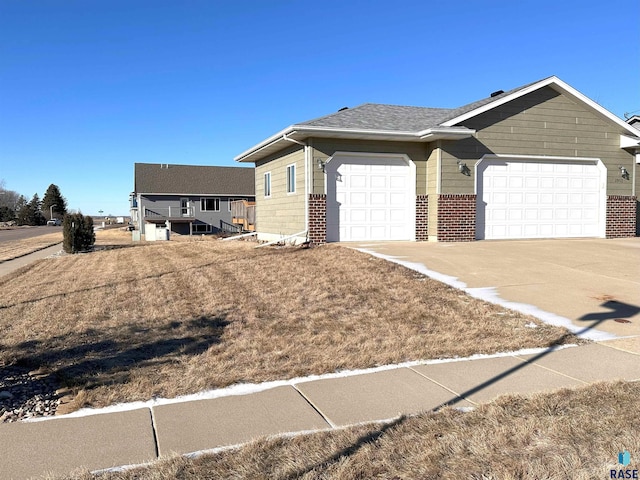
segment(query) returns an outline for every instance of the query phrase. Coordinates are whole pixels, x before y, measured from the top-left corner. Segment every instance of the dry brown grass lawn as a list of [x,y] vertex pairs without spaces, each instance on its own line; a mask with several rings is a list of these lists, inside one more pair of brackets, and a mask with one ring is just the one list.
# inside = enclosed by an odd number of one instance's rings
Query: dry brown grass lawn
[[20,257],[55,244],[62,242],[63,238],[62,232],[58,232],[54,233],[50,233],[39,236],[17,241],[5,242],[0,243],[0,262],[6,261],[15,258]]
[[[422,359],[464,356],[577,341],[563,329],[542,324],[526,316],[474,299],[461,292],[401,267],[344,247],[329,245],[312,249],[284,248],[255,249],[253,243],[209,241],[151,243],[134,245],[124,241],[119,246],[95,252],[44,260],[0,279],[0,364],[13,362],[45,368],[75,390],[85,405],[101,406],[120,401],[144,400],[156,396],[171,397],[242,382],[258,382]],[[532,321],[538,324],[537,329],[524,326]]]
[[[581,388],[536,395],[532,397],[506,396],[466,414],[450,408],[400,420],[394,424],[361,426],[338,431],[328,431],[290,438],[262,439],[240,448],[194,459],[176,458],[163,460],[150,467],[117,473],[107,473],[98,477],[105,480],[181,479],[186,480],[244,478],[297,479],[473,479],[569,479],[584,480],[610,478],[609,470],[623,468],[617,462],[617,453],[625,449],[631,452],[640,451],[638,428],[640,424],[640,383],[617,382],[596,384]],[[86,473],[65,478],[87,480],[95,477]],[[638,463],[632,452],[632,463],[626,469],[638,468]]]

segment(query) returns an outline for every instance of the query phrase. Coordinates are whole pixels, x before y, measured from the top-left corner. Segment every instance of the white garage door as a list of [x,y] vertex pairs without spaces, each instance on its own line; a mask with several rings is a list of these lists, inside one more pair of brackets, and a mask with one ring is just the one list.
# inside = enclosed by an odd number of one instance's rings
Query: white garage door
[[477,238],[484,239],[591,237],[604,236],[603,169],[595,162],[501,160],[484,160],[478,165],[477,214]]
[[414,237],[415,185],[414,174],[415,168],[410,160],[405,157],[336,156],[326,164],[327,182],[327,241],[397,240],[410,240]]

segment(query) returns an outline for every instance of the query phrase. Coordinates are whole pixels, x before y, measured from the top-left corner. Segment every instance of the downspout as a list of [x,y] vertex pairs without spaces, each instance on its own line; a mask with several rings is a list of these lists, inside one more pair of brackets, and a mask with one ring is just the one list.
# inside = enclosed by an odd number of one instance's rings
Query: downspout
[[310,162],[311,150],[307,142],[302,142],[288,137],[287,134],[283,134],[282,138],[286,141],[292,142],[303,146],[304,150],[304,168],[305,178],[304,187],[305,191],[304,193],[305,215],[305,221],[304,225],[305,229],[301,234],[308,235],[309,227],[309,204],[310,182]]

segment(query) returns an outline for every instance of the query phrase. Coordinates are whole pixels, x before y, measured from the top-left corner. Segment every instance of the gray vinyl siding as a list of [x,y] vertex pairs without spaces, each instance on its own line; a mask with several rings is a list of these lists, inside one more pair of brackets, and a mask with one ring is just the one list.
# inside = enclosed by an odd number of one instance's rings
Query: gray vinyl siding
[[[313,140],[313,150],[314,168],[319,160],[325,161],[339,151],[352,152],[382,153],[405,154],[416,164],[416,195],[427,194],[427,165],[428,145],[424,143],[396,142],[382,141],[353,140],[331,139],[317,138]],[[315,174],[315,167],[313,184],[314,188],[314,193],[325,193],[325,183],[324,174],[318,170],[322,176]]]
[[[223,225],[222,222],[231,225],[231,214],[229,210],[229,201],[243,198],[252,201],[254,197],[242,196],[200,195],[142,195],[140,205],[140,212],[142,223],[144,223],[143,213],[145,209],[153,211],[160,215],[155,218],[160,222],[162,216],[167,217],[171,206],[171,218],[181,217],[181,198],[189,198],[190,205],[194,207],[194,218],[183,217],[184,223],[172,222],[172,230],[182,234],[189,234],[189,221],[193,221],[194,224],[203,224],[211,226],[211,233],[215,233],[222,229]],[[201,198],[219,198],[220,211],[201,211]]]
[[[476,137],[458,141],[442,141],[441,193],[474,194],[474,163],[486,154],[502,154],[600,158],[608,169],[607,195],[631,195],[631,182],[620,178],[619,166],[625,166],[631,172],[633,156],[620,148],[619,141],[622,131],[621,127],[600,117],[589,108],[572,100],[549,87],[545,87],[461,123],[461,125],[478,130]],[[457,159],[465,162],[473,174],[468,177],[459,173]]]
[[[305,193],[304,152],[303,147],[295,145],[257,162],[256,167],[256,223],[258,232],[263,233],[289,235],[301,232],[305,229]],[[287,166],[295,163],[296,169],[296,193],[286,193],[286,174]],[[268,199],[264,195],[264,176],[265,172],[271,172],[271,195]]]

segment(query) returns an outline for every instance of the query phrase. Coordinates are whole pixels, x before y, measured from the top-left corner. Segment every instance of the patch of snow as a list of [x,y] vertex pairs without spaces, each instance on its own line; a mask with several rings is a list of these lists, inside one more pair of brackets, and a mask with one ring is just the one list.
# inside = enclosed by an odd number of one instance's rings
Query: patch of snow
[[397,364],[385,365],[365,369],[347,370],[332,373],[295,378],[287,380],[268,381],[256,384],[237,384],[223,388],[203,391],[194,394],[170,398],[154,398],[150,400],[116,404],[111,406],[100,408],[84,408],[68,414],[51,417],[42,417],[25,419],[24,422],[31,422],[52,421],[65,418],[75,418],[87,416],[120,412],[171,404],[202,400],[208,400],[222,397],[252,394],[282,386],[292,386],[313,381],[348,377],[416,366],[476,360],[523,355],[533,355],[545,352],[549,352],[577,346],[570,344],[545,348],[531,348],[510,352],[503,352],[492,354],[477,354],[467,357],[463,357],[410,361]]
[[509,309],[533,316],[548,324],[565,328],[581,338],[598,341],[618,338],[616,335],[587,327],[582,328],[574,325],[570,319],[553,313],[542,310],[535,306],[517,302],[508,301],[499,297],[495,287],[468,288],[466,284],[455,277],[446,275],[430,270],[424,265],[420,263],[401,260],[395,257],[365,249],[357,248],[357,250],[398,264],[458,289],[462,290],[475,298],[499,305]]

